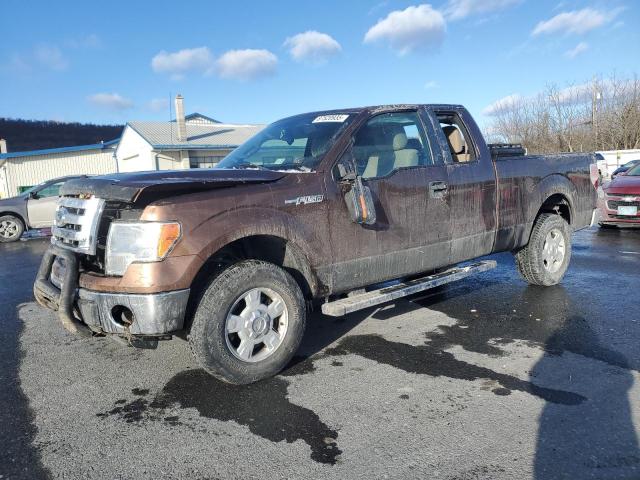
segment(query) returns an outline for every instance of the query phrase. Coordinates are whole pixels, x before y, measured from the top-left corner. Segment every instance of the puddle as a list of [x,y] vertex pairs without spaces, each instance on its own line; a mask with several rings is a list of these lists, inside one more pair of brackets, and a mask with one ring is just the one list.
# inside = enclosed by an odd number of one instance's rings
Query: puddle
[[335,347],[328,350],[326,354],[333,355],[355,354],[380,363],[385,364],[408,372],[435,377],[445,377],[460,380],[472,381],[482,379],[493,380],[502,387],[491,391],[497,395],[507,395],[513,390],[525,392],[543,399],[549,402],[567,405],[578,405],[587,399],[581,395],[566,391],[541,387],[513,376],[501,373],[460,360],[456,359],[453,354],[442,350],[429,344],[418,346],[389,341],[378,335],[353,335],[345,338]]

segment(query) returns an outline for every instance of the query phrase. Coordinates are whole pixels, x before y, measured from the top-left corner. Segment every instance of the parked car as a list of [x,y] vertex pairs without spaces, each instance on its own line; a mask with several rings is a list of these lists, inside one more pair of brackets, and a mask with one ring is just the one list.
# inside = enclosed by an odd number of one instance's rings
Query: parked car
[[640,163],[624,173],[618,176],[603,187],[603,193],[598,201],[600,217],[599,222],[601,227],[613,227],[621,225],[640,225]]
[[635,159],[637,160],[632,160],[619,167],[615,170],[614,171],[611,176],[612,179],[621,174],[626,172],[632,168],[638,165],[640,165],[640,159]]
[[68,180],[87,177],[69,176],[54,179],[44,182],[29,189],[17,196],[0,200],[0,242],[12,242],[18,240],[26,229],[52,227],[60,188]]
[[[596,202],[597,168],[593,154],[529,155],[518,145],[487,145],[475,121],[464,107],[452,105],[394,105],[318,112],[299,115],[274,122],[226,157],[215,169],[121,174],[70,181],[63,186],[51,246],[43,259],[33,290],[40,305],[57,311],[61,322],[72,332],[90,331],[121,336],[133,344],[176,335],[187,336],[196,359],[209,373],[227,382],[245,384],[276,374],[289,363],[302,339],[308,306],[321,303],[322,313],[336,316],[381,303],[495,266],[492,261],[440,270],[494,252],[513,251],[522,277],[531,284],[547,286],[560,282],[570,262],[572,232],[590,225]],[[379,289],[373,285],[400,279]]]

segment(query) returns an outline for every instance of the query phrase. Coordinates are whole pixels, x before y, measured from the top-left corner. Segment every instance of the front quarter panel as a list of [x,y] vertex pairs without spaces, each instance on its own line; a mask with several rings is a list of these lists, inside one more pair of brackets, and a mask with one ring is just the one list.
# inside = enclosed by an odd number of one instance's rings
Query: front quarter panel
[[330,249],[328,240],[327,208],[323,178],[319,173],[293,173],[274,183],[255,185],[247,185],[182,196],[177,198],[154,203],[146,208],[141,220],[176,220],[181,222],[183,231],[181,238],[170,257],[196,256],[201,265],[224,246],[238,239],[255,235],[270,235],[287,240],[301,253],[313,272],[330,260]]
[[27,227],[31,226],[29,222],[27,210],[27,198],[23,196],[19,196],[1,200],[0,201],[0,215],[7,214],[13,214],[19,216],[25,223]]

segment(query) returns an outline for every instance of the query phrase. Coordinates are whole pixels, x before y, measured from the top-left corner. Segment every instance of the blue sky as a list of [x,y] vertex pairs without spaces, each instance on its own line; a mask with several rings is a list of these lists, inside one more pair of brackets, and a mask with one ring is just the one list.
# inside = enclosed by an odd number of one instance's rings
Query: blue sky
[[187,112],[197,111],[227,122],[268,122],[287,115],[314,110],[385,103],[463,103],[484,123],[491,104],[510,95],[533,95],[551,83],[563,86],[588,82],[594,75],[627,77],[640,72],[640,1],[628,0],[433,0],[429,3],[402,1],[325,0],[313,2],[283,1],[110,1],[106,9],[86,0],[60,2],[3,0],[0,52],[0,117],[107,123],[123,123],[129,120],[169,118],[168,97],[182,93]]

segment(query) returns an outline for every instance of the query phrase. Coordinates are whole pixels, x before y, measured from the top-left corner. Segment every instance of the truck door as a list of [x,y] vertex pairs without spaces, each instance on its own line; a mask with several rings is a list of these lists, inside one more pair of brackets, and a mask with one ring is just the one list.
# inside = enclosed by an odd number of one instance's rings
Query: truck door
[[372,117],[354,133],[352,145],[337,162],[348,160],[356,164],[357,172],[371,191],[376,211],[376,222],[372,225],[361,225],[353,222],[340,191],[340,181],[334,173],[326,190],[333,203],[329,216],[334,263],[331,274],[333,291],[341,291],[430,270],[449,264],[450,216],[446,193],[447,175],[446,166],[432,153],[433,149],[421,118],[416,110],[382,113]]
[[30,227],[35,228],[43,228],[52,226],[54,218],[60,188],[65,181],[61,181],[47,186],[35,192],[32,197],[28,199],[27,207]]
[[466,110],[462,109],[443,110],[435,109],[430,112],[435,117],[433,122],[440,126],[438,134],[446,158],[449,186],[448,190],[451,218],[452,239],[451,244],[451,264],[457,263],[492,253],[496,228],[496,182],[492,159],[476,124]]

